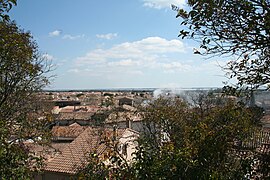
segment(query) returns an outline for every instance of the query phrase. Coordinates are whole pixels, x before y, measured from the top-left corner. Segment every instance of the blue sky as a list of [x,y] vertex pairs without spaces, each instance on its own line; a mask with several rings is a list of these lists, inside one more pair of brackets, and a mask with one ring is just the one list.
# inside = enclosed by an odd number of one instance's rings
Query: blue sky
[[18,5],[10,11],[11,18],[15,20],[20,27],[31,32],[39,47],[40,52],[46,57],[51,60],[55,67],[53,74],[56,75],[48,89],[84,89],[107,88],[179,88],[202,87],[221,87],[224,80],[224,73],[219,66],[225,64],[217,58],[209,59],[193,54],[193,48],[197,46],[192,40],[183,40],[177,37],[180,29],[180,19],[175,18],[176,13],[170,9],[170,4],[174,4],[182,7],[186,6],[184,0],[68,0],[19,0]]

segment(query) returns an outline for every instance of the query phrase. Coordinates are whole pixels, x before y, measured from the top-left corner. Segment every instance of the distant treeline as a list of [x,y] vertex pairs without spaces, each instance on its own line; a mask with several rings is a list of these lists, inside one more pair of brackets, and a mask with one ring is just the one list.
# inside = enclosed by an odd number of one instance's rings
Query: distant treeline
[[72,89],[66,90],[68,89],[64,90],[42,90],[45,92],[152,92],[156,90],[157,89],[159,88],[144,88],[140,89],[142,88],[135,89],[125,88],[121,89],[121,88],[119,89]]

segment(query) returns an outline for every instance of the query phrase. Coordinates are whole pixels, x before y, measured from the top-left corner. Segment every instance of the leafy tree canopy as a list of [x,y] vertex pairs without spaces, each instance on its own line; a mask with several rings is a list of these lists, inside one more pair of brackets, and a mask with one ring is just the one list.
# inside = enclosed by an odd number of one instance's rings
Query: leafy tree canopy
[[204,0],[198,1],[192,0],[188,0],[188,9],[181,9],[173,5],[172,6],[173,10],[179,11],[176,17],[181,17],[183,20],[181,24],[182,26],[179,36],[183,38],[188,38],[196,40],[200,43],[200,49],[195,51],[195,53],[206,55],[223,55],[231,60],[228,64],[227,69],[229,73],[229,78],[237,78],[239,87],[257,88],[262,85],[270,84],[270,71],[269,67],[270,63],[270,0],[241,0],[237,1],[221,0]]
[[158,99],[145,109],[144,118],[146,130],[141,134],[134,164],[133,165],[135,179],[243,179],[246,174],[250,173],[250,166],[253,159],[249,156],[240,156],[241,147],[235,146],[235,142],[244,141],[248,138],[251,132],[255,131],[253,118],[254,112],[240,104],[235,103],[229,99],[224,99],[222,104],[212,97],[208,97],[204,95],[199,95],[204,97],[198,99],[197,103],[190,105],[179,99]]
[[[0,145],[0,179],[27,179],[30,175],[30,167],[34,168],[37,165],[38,159],[31,155],[31,154],[25,143],[26,140],[30,140],[36,142],[42,142],[46,141],[48,137],[47,130],[45,127],[49,119],[50,115],[48,110],[40,99],[36,97],[37,93],[45,86],[48,84],[48,79],[45,75],[50,69],[50,67],[46,60],[38,52],[36,43],[33,40],[31,34],[20,29],[17,26],[14,22],[4,20],[0,22],[0,66]],[[3,8],[5,4],[1,4],[1,8]]]

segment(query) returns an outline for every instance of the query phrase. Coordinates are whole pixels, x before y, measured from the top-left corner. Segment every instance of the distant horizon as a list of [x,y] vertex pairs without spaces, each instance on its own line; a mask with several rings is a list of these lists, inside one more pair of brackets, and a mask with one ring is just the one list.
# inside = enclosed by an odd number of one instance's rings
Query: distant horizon
[[152,91],[160,89],[163,90],[206,90],[219,89],[223,87],[186,87],[188,88],[182,87],[173,87],[161,88],[147,87],[143,88],[139,87],[137,88],[132,87],[130,88],[94,88],[86,89],[88,88],[82,89],[75,89],[77,88],[71,89],[43,89],[42,91],[46,92],[46,91],[50,92],[57,91],[111,91],[121,91],[119,90],[128,91],[133,91],[131,90],[137,91],[142,90],[147,90]]

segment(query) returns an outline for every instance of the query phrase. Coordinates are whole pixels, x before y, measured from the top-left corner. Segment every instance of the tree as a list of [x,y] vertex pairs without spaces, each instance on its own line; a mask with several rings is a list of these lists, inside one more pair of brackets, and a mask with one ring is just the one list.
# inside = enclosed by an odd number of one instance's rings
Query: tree
[[236,78],[238,81],[238,87],[257,88],[263,85],[269,85],[270,81],[270,71],[269,67],[270,63],[270,0],[241,0],[237,1],[221,0],[200,0],[202,1],[189,0],[188,3],[189,10],[187,11],[172,5],[173,10],[179,11],[176,17],[181,17],[183,20],[181,24],[182,28],[179,35],[180,37],[194,39],[200,43],[200,49],[194,53],[205,55],[221,55],[231,59],[230,60],[227,67],[229,78]]
[[[48,138],[48,129],[45,128],[50,117],[49,111],[44,107],[41,99],[37,97],[39,91],[48,84],[48,77],[45,77],[46,73],[50,71],[50,67],[46,60],[39,54],[36,43],[33,40],[30,32],[25,32],[21,29],[19,29],[15,23],[3,19],[0,23],[0,109],[0,170],[0,179],[26,179],[30,177],[30,167],[32,171],[33,169],[38,166],[39,159],[32,155],[24,141],[45,142]],[[2,17],[2,7],[6,8],[6,3],[17,1],[0,1],[1,15]]]
[[245,157],[240,155],[241,148],[235,146],[235,142],[244,141],[250,134],[255,129],[251,111],[240,104],[227,100],[222,105],[217,101],[210,101],[205,97],[198,103],[190,105],[179,99],[158,99],[144,110],[144,120],[147,128],[140,137],[139,144],[133,168],[135,179],[243,179],[245,175],[250,172],[250,165],[253,158],[249,156]]

